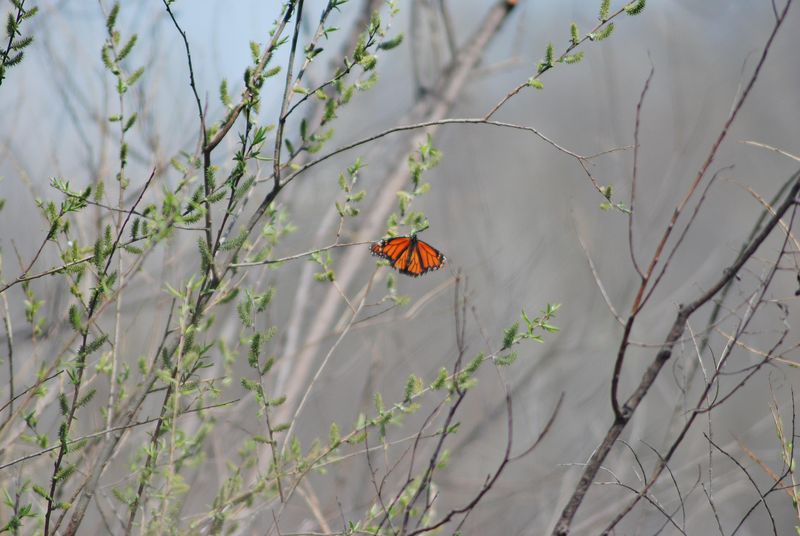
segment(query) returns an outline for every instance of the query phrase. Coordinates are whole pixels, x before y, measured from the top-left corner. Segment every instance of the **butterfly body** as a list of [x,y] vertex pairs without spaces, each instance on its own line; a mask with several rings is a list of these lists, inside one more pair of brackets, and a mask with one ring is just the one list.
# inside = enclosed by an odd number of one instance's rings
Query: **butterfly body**
[[403,236],[388,238],[372,244],[370,250],[373,255],[387,259],[392,267],[396,269],[402,274],[417,277],[429,271],[436,270],[444,265],[446,258],[435,248],[425,242],[418,239],[415,233],[410,236]]

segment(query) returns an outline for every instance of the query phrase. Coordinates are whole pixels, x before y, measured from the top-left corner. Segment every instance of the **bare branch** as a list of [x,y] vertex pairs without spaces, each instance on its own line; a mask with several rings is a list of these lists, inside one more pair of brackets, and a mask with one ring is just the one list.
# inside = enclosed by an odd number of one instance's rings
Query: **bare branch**
[[640,268],[636,259],[634,248],[633,232],[636,189],[638,170],[638,160],[640,145],[639,137],[641,110],[645,97],[647,93],[654,74],[654,67],[651,63],[651,68],[643,88],[638,102],[636,107],[634,137],[633,169],[632,172],[629,208],[630,212],[628,219],[628,238],[629,252],[633,266],[642,280],[646,277]]

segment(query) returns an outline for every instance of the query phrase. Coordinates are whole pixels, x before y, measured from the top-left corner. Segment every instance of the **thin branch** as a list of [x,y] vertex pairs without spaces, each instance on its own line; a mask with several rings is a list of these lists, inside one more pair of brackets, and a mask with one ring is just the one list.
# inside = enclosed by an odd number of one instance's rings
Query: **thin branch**
[[[576,43],[571,43],[553,63],[559,63],[575,49],[587,40],[593,39],[593,35],[625,11],[625,7],[634,3],[635,0],[628,3],[605,19],[601,21],[591,30]],[[530,80],[526,80],[525,82],[521,83],[513,89],[497,102],[484,117],[484,119],[489,119],[512,98],[518,94],[524,89],[530,86]],[[553,67],[547,67],[535,75],[532,79],[537,80],[546,72]],[[508,0],[508,4],[512,6],[516,5],[517,0]]]
[[614,444],[648,392],[664,366],[671,357],[673,347],[681,337],[686,323],[690,316],[709,301],[732,280],[736,277],[746,261],[750,259],[771,233],[787,210],[795,204],[800,188],[800,178],[792,187],[784,200],[762,230],[756,236],[733,264],[725,270],[722,277],[706,291],[688,304],[680,307],[672,326],[660,350],[642,376],[639,385],[622,407],[620,413],[616,415],[614,420],[601,444],[593,454],[553,530],[553,536],[565,536],[569,534],[572,521],[599,469]]
[[[196,103],[200,125],[200,141],[201,147],[205,148],[208,144],[208,132],[206,128],[206,122],[204,110],[199,96],[195,80],[191,52],[186,33],[181,27],[174,15],[168,0],[162,0],[166,10],[182,39],[184,45],[189,73],[190,86]],[[211,204],[208,199],[211,194],[211,188],[209,172],[210,164],[210,151],[204,151],[203,182],[205,190],[203,204],[204,208],[205,232],[206,245],[209,249],[213,246],[212,237]],[[213,259],[209,267],[216,280],[216,276]]]
[[[723,311],[723,306],[735,280],[730,280],[728,284],[723,288],[715,302],[703,333],[703,338],[699,345],[698,354],[702,356],[708,348],[712,331],[711,327],[717,325],[720,321],[720,315]],[[763,210],[759,216],[753,226],[747,238],[739,250],[738,255],[742,254],[761,229],[763,223],[772,213],[768,210]],[[783,197],[788,189],[800,179],[800,171],[792,174],[781,186],[768,204],[771,207],[778,203]],[[686,376],[686,385],[690,387],[697,370],[696,361],[691,361]],[[675,404],[667,432],[673,427],[682,413],[682,409],[679,404]]]
[[[88,342],[89,326],[103,294],[99,288],[93,291],[87,311],[87,326],[83,331],[82,339],[78,353],[78,358],[76,378],[73,382],[73,389],[72,398],[63,425],[63,432],[64,438],[68,436],[77,411],[82,379],[85,369],[85,352]],[[67,452],[67,444],[63,439],[59,444],[58,452],[53,468],[47,502],[44,525],[44,535],[49,536],[49,528],[51,517],[54,507],[54,498],[61,464]],[[111,265],[112,260],[119,247],[120,241],[132,214],[130,211],[123,222],[111,247],[102,272],[99,277],[105,277]],[[157,171],[153,169],[137,199],[131,208],[132,211],[141,201],[145,193],[155,177]]]
[[687,191],[675,208],[665,231],[657,246],[632,305],[630,314],[617,355],[612,378],[611,393],[612,407],[617,418],[621,417],[621,409],[619,405],[618,394],[619,379],[628,344],[628,340],[636,317],[643,304],[644,294],[651,277],[681,213],[692,197],[708,171],[722,143],[726,138],[729,130],[756,82],[776,36],[785,19],[793,0],[788,0],[780,18],[776,22],[765,44],[755,70],[712,146],[705,160]]
[[797,162],[800,162],[800,157],[773,146],[754,141],[744,140],[739,142],[741,143],[758,147],[767,149],[775,152],[783,156],[785,156]]
[[[251,79],[257,79],[262,73],[280,43],[283,31],[286,25],[291,19],[297,0],[289,0],[284,15],[274,30],[269,44],[260,59],[258,64],[253,70]],[[213,138],[210,139],[203,148],[203,153],[209,153],[213,151],[226,136],[245,107],[251,96],[249,88],[244,88],[240,101],[230,112],[222,125]]]
[[[490,489],[492,489],[500,476],[508,464],[511,460],[511,451],[513,440],[513,428],[512,407],[510,395],[506,395],[507,419],[507,433],[506,446],[503,457],[499,466],[483,485],[481,489],[469,503],[459,508],[453,509],[449,512],[439,521],[427,526],[415,530],[409,533],[408,536],[414,536],[433,531],[443,526],[448,523],[457,515],[470,512],[477,505]],[[543,436],[536,441],[538,443]]]
[[369,244],[372,242],[370,241],[359,241],[361,242],[339,243],[335,243],[330,245],[300,253],[289,256],[276,259],[270,259],[262,261],[231,263],[230,267],[250,267],[281,263],[306,257],[322,252],[337,248]]
[[[147,419],[119,426],[114,426],[76,438],[67,441],[67,445],[71,445],[104,436],[111,433],[131,429],[157,421],[159,417],[153,417]],[[61,448],[59,444],[27,455],[22,456],[4,464],[0,465],[0,470],[2,470],[28,460],[33,459]],[[197,408],[188,408],[181,411],[181,416],[187,414],[228,406],[237,403],[240,399],[235,399],[229,401]]]
[[661,267],[661,269],[656,277],[652,279],[652,284],[642,300],[639,309],[645,305],[658,287],[661,280],[664,277],[671,262],[687,235],[698,215],[700,210],[704,203],[711,188],[715,183],[720,174],[726,171],[733,169],[732,165],[723,168],[715,172],[704,188],[692,213],[678,238],[675,242]]
[[292,96],[293,72],[295,57],[298,44],[299,32],[302,18],[303,6],[304,0],[297,0],[297,12],[294,31],[288,60],[287,61],[285,84],[280,112],[278,118],[273,159],[273,171],[274,189],[281,188],[281,156],[284,130],[287,117],[287,110]]
[[[716,369],[713,376],[706,384],[694,409],[666,453],[657,465],[651,476],[651,483],[643,488],[639,495],[618,513],[604,531],[608,535],[614,528],[633,508],[655,482],[669,460],[682,442],[697,416],[703,413],[703,404],[707,400],[712,386],[717,385],[717,380],[727,359],[731,354],[732,344],[728,344],[716,365]],[[754,292],[749,302],[748,310],[737,329],[740,337],[754,316],[758,303],[762,303],[765,294],[776,272],[777,264],[784,252],[782,248],[778,258],[763,281],[759,290]],[[800,189],[800,184],[796,184],[793,197],[794,203],[786,206],[787,211],[790,205],[795,213],[797,205],[797,193]],[[754,242],[746,250],[752,255]],[[736,273],[726,272],[726,276],[736,277]],[[720,282],[717,291],[724,287],[724,283]],[[703,296],[709,299],[714,295],[707,294]],[[697,305],[700,300],[696,300],[691,306]],[[771,221],[772,229],[777,224]],[[784,240],[784,248],[787,239],[788,235]],[[648,372],[654,367],[652,364]]]
[[5,294],[0,294],[3,300],[4,316],[4,325],[6,332],[6,338],[8,354],[7,356],[9,376],[8,380],[9,384],[9,401],[0,410],[1,411],[7,406],[10,408],[8,417],[3,426],[10,421],[14,413],[14,402],[15,398],[14,379],[14,353],[13,330],[11,323],[9,307],[7,298]]
[[[531,132],[560,151],[579,160],[586,160],[592,157],[582,156],[562,146],[533,127],[492,120],[477,117],[475,118],[451,118],[420,122],[418,123],[393,127],[361,139],[340,147],[318,158],[307,163],[286,178],[285,183],[288,183],[300,174],[330,158],[339,154],[394,133],[421,129],[436,126],[455,124],[466,124],[487,125],[520,130]],[[610,151],[605,151],[600,154],[605,154]]]
[[304,394],[299,403],[290,422],[288,430],[286,432],[284,442],[281,449],[281,456],[283,455],[290,441],[298,418],[317,381],[331,357],[339,345],[349,332],[349,329],[353,324],[358,314],[363,308],[372,285],[374,274],[365,290],[357,308],[353,312],[347,325],[330,349],[319,366],[314,376],[306,389]]
[[633,266],[641,279],[645,278],[644,274],[638,264],[635,253],[634,248],[633,230],[634,224],[634,210],[638,169],[638,161],[640,146],[639,136],[640,126],[641,110],[652,79],[654,74],[654,67],[651,63],[651,68],[643,88],[638,102],[636,108],[634,134],[634,142],[633,163],[629,207],[630,212],[628,218],[628,240],[629,252]]
[[759,501],[764,507],[770,519],[774,536],[778,536],[775,520],[771,510],[765,499],[765,495],[759,489],[757,484],[745,467],[729,453],[718,445],[708,436],[704,432],[704,437],[712,446],[729,459],[743,472],[752,485],[759,497]]
[[533,452],[549,432],[556,419],[556,418],[564,399],[566,393],[562,392],[550,417],[534,443],[523,452],[511,458],[510,461],[516,461],[528,455]]
[[191,52],[186,32],[182,29],[175,16],[171,8],[171,3],[167,0],[162,0],[165,8],[182,39],[184,46],[186,55],[189,74],[189,80],[191,89],[196,103],[201,130],[201,137],[204,147],[207,143],[207,135],[205,125],[205,116],[195,81]]
[[624,326],[625,322],[614,306],[597,271],[587,247],[577,227],[577,223],[573,217],[573,224],[575,228],[577,237],[582,250],[587,261],[595,282],[608,308],[619,324]]

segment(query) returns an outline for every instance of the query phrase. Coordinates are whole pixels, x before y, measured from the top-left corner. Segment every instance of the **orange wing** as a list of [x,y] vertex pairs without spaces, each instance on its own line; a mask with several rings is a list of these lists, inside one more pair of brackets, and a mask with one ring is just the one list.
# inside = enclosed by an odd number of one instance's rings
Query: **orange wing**
[[418,255],[423,273],[432,270],[436,270],[442,267],[446,260],[446,258],[437,249],[422,241],[418,241],[417,248],[417,255]]
[[388,259],[392,265],[408,250],[412,240],[408,237],[395,237],[372,244],[371,249],[372,254],[378,256]]
[[370,249],[373,255],[379,256],[388,259],[391,265],[401,273],[415,277],[419,276],[431,270],[439,269],[444,263],[446,259],[440,252],[428,244],[417,239],[415,234],[409,237],[394,237],[372,244]]

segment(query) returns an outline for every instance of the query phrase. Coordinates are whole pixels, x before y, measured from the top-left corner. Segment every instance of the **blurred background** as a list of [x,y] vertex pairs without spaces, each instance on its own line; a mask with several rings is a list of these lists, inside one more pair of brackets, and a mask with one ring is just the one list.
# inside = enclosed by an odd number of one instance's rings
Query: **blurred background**
[[[521,451],[537,437],[563,392],[565,401],[550,434],[535,452],[512,465],[465,524],[464,534],[545,534],[552,528],[586,461],[612,421],[609,395],[611,372],[622,330],[602,295],[586,257],[590,257],[612,305],[624,317],[639,283],[628,248],[626,215],[607,209],[577,161],[530,133],[482,125],[446,125],[436,132],[433,143],[444,154],[441,163],[423,176],[433,188],[413,203],[431,222],[422,237],[448,256],[448,268],[417,279],[398,276],[397,287],[412,303],[356,325],[336,350],[304,410],[297,432],[304,444],[326,435],[329,422],[350,423],[372,407],[370,392],[379,390],[387,400],[402,400],[404,381],[412,372],[430,381],[441,366],[451,368],[456,353],[453,276],[460,271],[473,312],[467,316],[469,354],[499,346],[503,329],[518,320],[521,309],[535,315],[549,303],[560,303],[557,334],[521,348],[518,362],[500,378],[490,366],[481,371],[477,390],[465,401],[459,434],[451,440],[451,465],[435,479],[444,501],[441,511],[468,501],[501,460],[507,432],[501,383],[508,382],[513,394],[515,451]],[[640,264],[649,260],[673,210],[697,173],[755,65],[775,20],[770,1],[650,1],[641,16],[620,18],[608,40],[583,44],[584,61],[545,74],[543,91],[528,88],[509,101],[492,119],[531,126],[574,153],[589,155],[632,144],[636,106],[651,67],[655,70],[642,110],[633,250]],[[118,105],[112,79],[100,61],[108,2],[42,0],[26,31],[36,39],[0,89],[0,197],[8,199],[0,215],[3,278],[10,282],[33,256],[48,228],[35,199],[61,199],[48,185],[51,177],[65,178],[77,190],[104,178],[110,188],[116,168],[116,134],[106,119]],[[737,254],[763,208],[747,188],[769,200],[797,169],[797,161],[742,142],[749,139],[800,155],[799,7],[793,6],[752,92],[709,171],[720,171],[693,226],[635,328],[620,390],[629,395],[668,331],[678,307],[714,282]],[[699,418],[670,465],[684,502],[687,535],[717,533],[717,521],[698,478],[712,495],[726,535],[760,497],[741,469],[716,451],[710,459],[706,433],[749,468],[762,492],[772,485],[771,478],[743,453],[743,444],[779,473],[782,455],[770,409],[774,394],[788,423],[791,419],[791,387],[800,385],[796,368],[778,363],[764,368],[709,418]],[[142,185],[154,167],[160,170],[156,191],[174,184],[169,159],[198,148],[198,123],[182,43],[161,2],[122,1],[119,28],[140,37],[129,63],[146,66],[145,74],[128,99],[140,118],[131,136],[129,176],[133,185]],[[379,53],[378,84],[340,112],[328,150],[409,121],[407,113],[441,75],[450,55],[436,1],[400,2],[389,33],[406,35],[400,48]],[[568,45],[571,21],[585,34],[596,24],[599,0],[549,1],[522,0],[487,46],[448,117],[479,117],[534,72],[550,41],[558,53]],[[199,94],[210,119],[224,117],[217,90],[223,78],[237,96],[250,58],[249,41],[265,42],[277,11],[276,2],[195,0],[175,3],[174,10],[189,40]],[[338,195],[337,176],[360,155],[367,165],[360,176],[365,214],[390,173],[404,164],[408,138],[396,133],[330,159],[299,177],[279,198],[297,229],[276,247],[276,258],[331,244],[337,232],[329,214]],[[336,328],[314,338],[314,318],[330,287],[316,281],[302,297],[296,291],[317,267],[304,259],[274,269],[252,268],[249,277],[277,287],[269,321],[280,328],[275,347],[284,383],[292,375],[291,359],[308,351],[317,364],[335,342]],[[152,257],[125,301],[121,355],[131,364],[157,345],[170,300],[165,288],[197,269],[196,235],[177,234]],[[697,359],[691,339],[681,344],[623,436],[648,471],[668,445],[671,431],[700,393],[698,379],[686,387],[686,375]],[[21,314],[25,297],[19,286],[6,292],[15,324],[17,385],[31,385],[39,368],[66,342],[69,292],[60,279],[44,278],[34,284],[48,325],[47,336],[34,342]],[[218,421],[182,514],[206,511],[223,474],[227,448],[260,426],[254,403],[245,401]],[[373,495],[364,458],[356,458],[309,479],[332,526],[362,515]],[[595,534],[632,496],[630,491],[613,484],[593,487],[576,519],[575,534]],[[615,200],[628,204],[633,152],[629,149],[591,159],[591,172],[603,186],[612,185]],[[776,236],[760,252],[729,296],[720,330],[729,332],[759,275],[781,246]],[[447,2],[457,46],[466,45],[490,7],[487,1]],[[627,446],[614,448],[598,480],[640,487],[641,470]],[[781,327],[779,311],[766,308],[743,339],[750,348],[769,349]],[[656,534],[665,517],[643,502],[620,526],[619,534]],[[778,491],[767,498],[779,534],[790,534],[800,522],[788,495]],[[127,462],[147,437],[144,431],[133,433],[103,479],[106,492],[126,476]],[[796,325],[796,272],[781,271],[766,296],[789,304],[789,326]],[[353,0],[333,15],[332,55],[361,10],[361,2]],[[301,502],[289,509],[282,527],[287,533],[319,529]],[[671,478],[663,475],[652,496],[670,513],[682,504]],[[281,76],[262,91],[262,121],[271,121],[280,106]],[[746,520],[737,534],[771,534],[770,514],[760,506]],[[375,266],[363,245],[363,265],[344,291],[353,294],[366,284]],[[215,330],[235,343],[239,334],[233,307],[228,318],[218,312]],[[224,391],[234,397],[247,365],[234,363],[230,371],[219,366],[209,372],[234,378]],[[383,233],[364,235],[357,217],[342,230],[346,241],[378,240]],[[228,136],[214,158],[221,169],[230,169],[236,136]],[[742,370],[761,359],[743,347],[731,357],[731,370]],[[303,37],[313,31],[324,2],[308,1]],[[316,61],[308,76],[319,83],[334,55]],[[57,250],[46,248],[36,267],[43,269],[59,264]],[[423,416],[415,416],[389,436],[399,438],[413,432]],[[5,446],[9,460],[36,449],[16,442]],[[798,361],[793,330],[784,342],[786,360]],[[692,330],[704,330],[710,307],[691,320]],[[242,524],[243,534],[268,518],[256,513]],[[711,354],[723,351],[725,337],[712,333]],[[387,309],[368,300],[364,318]],[[98,227],[88,219],[81,229],[90,239]],[[78,424],[85,432],[103,427],[86,419]],[[7,368],[1,367],[0,385],[6,398]],[[288,323],[299,327],[299,336],[281,331]],[[335,319],[343,318],[344,301],[337,301]],[[387,268],[380,268],[375,286],[383,285]],[[19,474],[0,473],[4,486]],[[333,250],[334,270],[345,251]],[[285,47],[273,62],[285,65]],[[681,533],[668,524],[661,534]],[[741,380],[733,375],[723,391]]]

